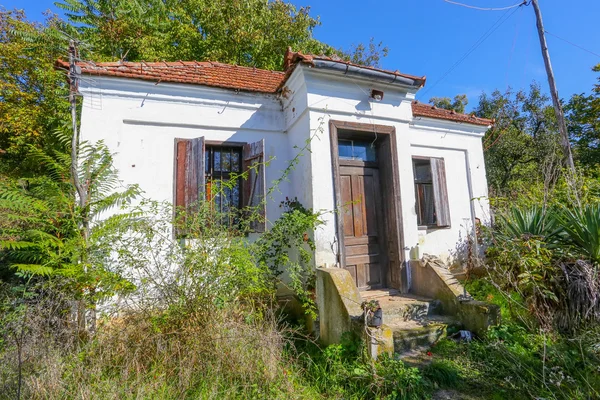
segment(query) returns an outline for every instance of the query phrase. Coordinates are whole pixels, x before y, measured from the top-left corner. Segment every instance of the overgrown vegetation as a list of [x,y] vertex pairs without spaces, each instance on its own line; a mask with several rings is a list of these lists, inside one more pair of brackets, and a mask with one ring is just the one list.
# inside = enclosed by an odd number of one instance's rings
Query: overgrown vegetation
[[[242,224],[223,228],[219,221],[239,219],[239,215],[221,215],[208,201],[198,205],[193,218],[173,218],[172,206],[145,200],[137,187],[121,187],[105,145],[82,143],[78,163],[88,202],[76,206],[71,171],[68,90],[64,71],[54,68],[56,59],[65,57],[69,38],[79,42],[80,59],[96,61],[210,60],[269,69],[282,69],[285,49],[331,55],[376,67],[388,49],[373,39],[343,51],[313,39],[313,30],[321,23],[309,10],[284,1],[61,0],[58,5],[66,14],[66,21],[50,15],[44,24],[29,22],[22,11],[0,13],[0,398],[166,398],[353,398],[424,399],[440,388],[456,389],[486,398],[590,399],[600,397],[600,281],[598,274],[600,260],[599,85],[564,102],[578,171],[575,184],[567,183],[562,167],[557,129],[549,99],[535,82],[526,90],[482,94],[473,113],[496,121],[483,140],[494,224],[480,239],[487,249],[485,264],[467,284],[472,296],[501,305],[503,324],[490,330],[488,336],[472,342],[441,341],[430,351],[431,363],[418,370],[390,357],[371,362],[359,340],[347,336],[342,344],[321,348],[305,330],[289,323],[279,311],[274,295],[277,285],[287,285],[299,298],[309,319],[315,317],[312,259],[313,233],[320,223],[320,215],[291,198],[282,203],[282,215],[253,243],[245,239],[250,227]],[[436,106],[463,112],[469,103],[465,95],[430,99]],[[141,200],[136,207],[126,207],[133,198]],[[185,239],[173,233],[178,231],[188,232]],[[296,157],[284,174],[295,168]],[[243,210],[249,218],[254,210]]]

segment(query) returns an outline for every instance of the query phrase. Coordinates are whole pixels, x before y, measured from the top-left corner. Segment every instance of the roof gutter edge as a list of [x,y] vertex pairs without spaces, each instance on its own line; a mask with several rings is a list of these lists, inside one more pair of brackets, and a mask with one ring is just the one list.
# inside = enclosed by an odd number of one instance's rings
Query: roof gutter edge
[[411,78],[398,75],[352,65],[335,61],[314,59],[311,63],[314,68],[331,70],[340,73],[344,75],[360,77],[379,81],[390,84],[397,84],[399,85],[417,89],[423,87],[426,80],[422,79],[411,79]]

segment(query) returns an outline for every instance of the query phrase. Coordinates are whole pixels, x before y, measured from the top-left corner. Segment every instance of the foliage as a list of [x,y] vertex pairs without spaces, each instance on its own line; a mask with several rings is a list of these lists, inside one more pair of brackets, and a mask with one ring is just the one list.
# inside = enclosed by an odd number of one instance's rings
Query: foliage
[[564,232],[563,238],[563,242],[575,249],[576,253],[595,264],[600,266],[600,203],[588,205],[580,208],[579,207],[571,209],[564,207],[562,211],[556,214],[557,220]]
[[281,0],[270,1],[254,0],[247,1],[225,0],[212,1],[204,0],[122,0],[114,1],[92,0],[63,0],[55,4],[64,10],[70,24],[65,26],[65,30],[77,35],[95,51],[91,58],[105,60],[151,61],[208,60],[274,70],[282,69],[284,55],[288,47],[307,53],[331,55],[337,53],[344,58],[363,64],[377,65],[382,57],[387,56],[387,48],[370,40],[369,45],[359,44],[350,51],[336,51],[333,47],[313,39],[313,31],[321,22],[310,15],[310,7],[297,7],[291,3]]
[[[173,235],[177,228],[173,226],[173,210],[170,204],[145,200],[132,211],[138,217],[110,239],[112,246],[110,264],[123,266],[123,275],[138,288],[133,300],[133,308],[162,309],[171,309],[171,316],[183,315],[182,324],[200,308],[224,308],[236,303],[242,303],[249,307],[269,301],[274,293],[275,281],[267,267],[257,261],[250,243],[233,227],[229,228],[213,221],[220,221],[219,216],[213,219],[197,218],[185,220],[186,230],[191,233],[183,239]],[[217,213],[207,201],[199,206],[206,209],[197,214],[203,216]]]
[[[565,106],[568,128],[574,150],[575,156],[584,167],[596,170],[600,165],[600,85],[596,84],[589,95],[583,93],[574,95]],[[594,71],[600,72],[600,64],[593,68]]]
[[[5,222],[0,228],[0,249],[2,253],[1,268],[16,271],[20,277],[39,276],[67,276],[73,284],[72,293],[78,298],[90,288],[94,288],[94,297],[111,296],[115,291],[126,289],[129,285],[104,263],[104,254],[113,248],[108,241],[114,228],[125,224],[131,215],[126,213],[95,221],[89,238],[84,238],[81,228],[82,218],[94,220],[107,211],[127,203],[140,192],[136,186],[127,187],[123,192],[115,191],[120,183],[116,178],[116,171],[112,165],[112,156],[102,143],[94,146],[83,143],[81,153],[81,179],[87,183],[89,201],[84,210],[74,204],[75,194],[70,181],[70,156],[59,151],[44,153],[32,145],[28,156],[42,167],[46,175],[22,181],[6,180],[0,187],[0,214]],[[70,138],[59,130],[56,134],[58,141],[64,143]],[[99,245],[104,240],[105,247]]]
[[374,38],[370,38],[369,43],[367,44],[360,43],[351,47],[350,51],[346,51],[342,49],[338,49],[336,53],[342,58],[347,60],[353,63],[358,64],[376,67],[380,67],[380,62],[382,58],[387,57],[389,52],[389,48],[383,45],[383,42],[376,43]]
[[556,219],[551,216],[552,214],[538,206],[534,206],[526,209],[516,207],[512,207],[508,212],[500,214],[497,229],[501,235],[508,239],[515,238],[522,238],[526,236],[536,236],[541,238],[546,242],[550,242],[557,236],[559,232]]
[[299,356],[298,363],[306,370],[305,375],[308,381],[313,383],[318,392],[333,398],[378,399],[383,398],[393,400],[423,399],[428,397],[428,385],[417,368],[407,366],[401,361],[384,356],[375,362],[370,361],[363,346],[353,335],[345,334],[340,344],[331,345],[322,350],[310,343],[300,343],[297,349],[302,350]]
[[600,227],[598,204],[590,204],[579,207],[567,208],[567,207],[543,209],[539,207],[523,208],[514,207],[500,215],[491,239],[491,244],[487,250],[489,279],[501,290],[506,291],[506,297],[527,310],[537,323],[549,330],[556,328],[564,332],[573,332],[600,321],[600,286],[597,282]]
[[448,97],[432,97],[428,102],[439,108],[448,110],[452,110],[458,113],[464,113],[465,109],[468,104],[468,99],[466,95],[462,94],[463,95],[456,95],[453,100]]
[[556,306],[559,301],[554,289],[555,279],[559,270],[552,262],[552,253],[543,241],[538,237],[531,236],[510,240],[489,248],[487,252],[489,263],[490,273],[493,277],[495,283],[499,285],[502,290],[518,293],[520,299],[524,300],[522,306],[545,327],[551,326],[553,316],[551,312]]
[[27,21],[22,11],[1,11],[0,16],[0,173],[24,177],[39,171],[38,166],[26,157],[33,145],[39,150],[53,148],[56,143],[51,133],[62,126],[68,120],[67,83],[63,72],[53,68],[56,58],[61,57],[61,46],[62,40],[55,28],[58,22],[53,16],[49,16],[45,23],[41,24]]
[[523,91],[502,93],[497,90],[490,95],[483,93],[475,110],[476,116],[495,119],[494,125],[486,134],[483,142],[488,183],[494,196],[518,197],[530,185],[540,184],[545,188],[552,187],[560,174],[560,164],[561,156],[554,114],[548,96],[542,94],[539,84],[533,83],[528,92]]
[[315,272],[312,263],[312,253],[315,249],[315,244],[312,235],[315,229],[323,223],[318,213],[314,213],[312,209],[306,209],[297,199],[291,200],[288,198],[279,205],[284,210],[279,219],[254,243],[259,262],[269,268],[274,276],[279,276],[285,271],[290,287],[298,297],[308,315],[316,318],[316,306],[314,302],[314,286]]
[[472,393],[481,398],[499,399],[508,398],[526,399],[535,398],[562,399],[582,399],[596,398],[600,393],[600,381],[597,372],[600,355],[595,347],[599,339],[597,332],[591,331],[586,335],[571,340],[556,336],[540,333],[530,333],[520,325],[509,322],[492,329],[485,340],[466,343],[458,343],[445,338],[432,349],[434,361],[423,373],[441,387],[459,389],[463,392]]

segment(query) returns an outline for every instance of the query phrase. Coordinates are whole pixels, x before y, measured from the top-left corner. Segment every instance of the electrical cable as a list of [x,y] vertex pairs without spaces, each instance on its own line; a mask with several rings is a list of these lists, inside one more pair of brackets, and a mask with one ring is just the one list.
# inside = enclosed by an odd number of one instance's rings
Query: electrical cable
[[508,60],[508,62],[505,75],[505,84],[508,90],[508,86],[509,88],[508,78],[511,66],[514,53],[517,41],[519,34],[519,30],[521,21],[520,17],[515,25],[515,33]]
[[600,54],[596,53],[585,48],[581,46],[569,41],[554,34],[545,30],[544,31],[545,33],[552,36],[569,44],[582,50],[595,56],[600,57]]
[[451,4],[460,6],[472,9],[484,11],[501,11],[508,10],[513,8],[518,7],[527,3],[527,1],[520,2],[520,3],[509,6],[497,8],[484,8],[456,2],[454,1],[448,0],[444,0],[444,2]]
[[[471,47],[467,52],[444,73],[440,79],[439,79],[432,85],[427,88],[422,92],[417,94],[417,97],[421,97],[430,91],[440,83],[455,69],[472,53],[482,44],[515,13],[519,8],[515,8],[511,13],[509,10],[500,17]],[[527,3],[521,3],[522,6]]]

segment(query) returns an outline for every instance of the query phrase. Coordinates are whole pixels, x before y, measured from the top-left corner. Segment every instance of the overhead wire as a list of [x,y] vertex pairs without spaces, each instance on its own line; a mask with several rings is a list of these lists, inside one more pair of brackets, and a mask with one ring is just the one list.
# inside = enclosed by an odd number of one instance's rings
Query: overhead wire
[[[418,93],[417,97],[421,97],[429,92],[440,83],[455,69],[471,54],[482,44],[515,13],[519,9],[514,7],[512,13],[510,9],[499,18],[467,51],[461,58],[457,61],[432,85],[427,88],[422,92]],[[519,4],[519,7],[527,3],[524,2]]]
[[444,0],[444,2],[451,4],[460,6],[472,9],[484,11],[502,11],[507,10],[518,7],[525,4],[528,1],[523,1],[519,3],[509,6],[497,8],[486,8],[475,6],[470,5],[453,1],[449,0]]
[[[521,19],[519,19],[515,25],[515,33],[508,61],[505,77],[505,83],[507,87],[506,92],[508,94],[510,90],[510,86],[508,83],[508,77],[516,44],[519,34],[519,30]],[[500,132],[497,137],[493,138],[491,135],[484,138],[483,142],[484,152],[495,145],[506,132],[507,131]],[[501,110],[501,115],[503,112]],[[489,142],[492,141],[492,143]]]
[[508,60],[508,62],[505,75],[505,86],[506,84],[508,90],[509,85],[508,82],[508,78],[512,63],[513,56],[515,51],[517,40],[519,36],[519,29],[520,27],[522,14],[520,14],[516,23],[515,24],[515,32]]
[[546,30],[544,30],[545,33],[565,42],[588,53],[598,57],[600,57],[600,54],[594,52],[585,48],[559,36],[552,33]]

